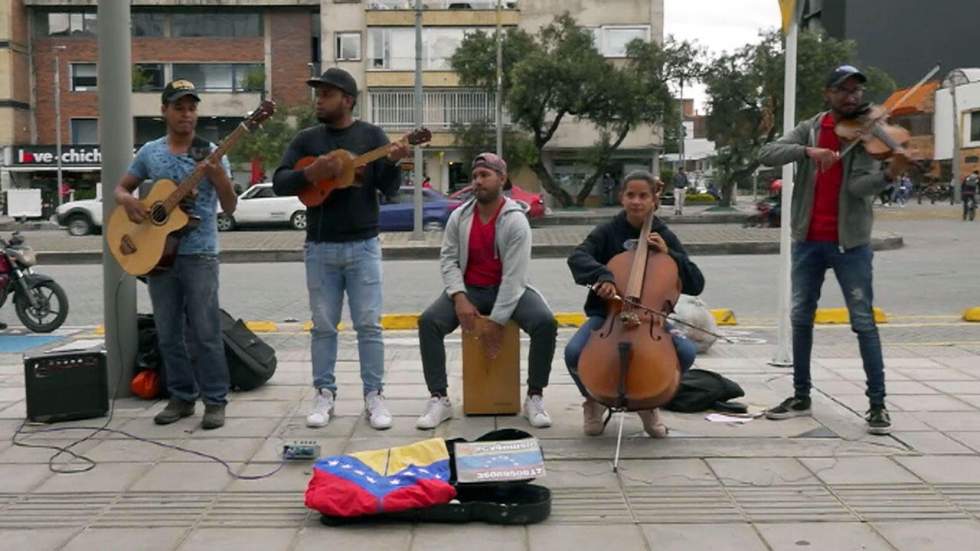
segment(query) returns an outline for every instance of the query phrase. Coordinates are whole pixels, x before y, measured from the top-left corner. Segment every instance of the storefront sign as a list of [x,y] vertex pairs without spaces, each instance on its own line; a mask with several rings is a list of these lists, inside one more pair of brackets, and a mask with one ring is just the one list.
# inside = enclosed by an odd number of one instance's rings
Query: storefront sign
[[[53,146],[37,145],[35,146],[12,146],[11,166],[57,166],[57,148]],[[61,160],[63,166],[98,166],[102,162],[100,147],[96,145],[62,145]]]

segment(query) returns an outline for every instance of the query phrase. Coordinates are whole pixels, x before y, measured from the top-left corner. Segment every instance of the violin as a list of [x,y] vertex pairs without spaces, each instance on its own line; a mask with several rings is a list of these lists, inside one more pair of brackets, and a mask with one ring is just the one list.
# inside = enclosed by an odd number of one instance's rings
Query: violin
[[866,152],[875,159],[882,160],[889,158],[894,152],[904,149],[911,137],[909,131],[900,126],[890,124],[886,122],[892,111],[880,105],[868,105],[855,117],[840,120],[835,126],[835,132],[840,139],[851,144],[841,155],[842,157],[856,143],[862,143]]
[[667,315],[673,311],[682,290],[677,265],[669,255],[650,249],[647,238],[650,233],[654,216],[652,211],[645,221],[635,248],[616,255],[607,263],[617,289],[626,289],[621,299],[608,301],[606,322],[591,333],[579,359],[579,373],[582,384],[594,399],[607,407],[629,411],[648,410],[667,404],[677,392],[681,376],[681,369],[672,338],[665,325]]

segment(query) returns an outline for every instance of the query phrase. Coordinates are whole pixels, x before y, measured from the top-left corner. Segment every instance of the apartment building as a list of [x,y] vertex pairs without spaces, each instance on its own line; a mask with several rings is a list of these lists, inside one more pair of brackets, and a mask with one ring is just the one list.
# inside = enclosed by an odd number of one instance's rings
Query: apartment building
[[[266,94],[282,105],[309,103],[311,95],[303,80],[326,67],[337,66],[352,72],[359,85],[358,116],[384,128],[394,140],[414,126],[415,13],[413,0],[132,0],[133,114],[134,142],[140,144],[164,133],[159,114],[159,94],[164,84],[174,78],[188,78],[202,91],[199,132],[213,141],[228,133]],[[97,45],[97,0],[10,0],[0,7],[0,70],[0,95],[0,187],[39,187],[55,198],[56,88],[59,96],[64,183],[85,196],[99,179]],[[424,125],[435,131],[434,141],[425,149],[425,171],[436,188],[448,191],[466,184],[469,176],[451,132],[453,124],[494,120],[494,93],[461,86],[449,60],[468,32],[494,32],[497,22],[496,0],[425,0],[423,14]],[[663,0],[506,0],[501,3],[500,24],[533,32],[566,10],[595,34],[597,47],[614,63],[625,55],[625,45],[634,38],[663,41]],[[596,130],[585,123],[565,120],[544,154],[557,179],[572,185],[591,171],[581,153],[596,140]],[[615,161],[618,173],[655,166],[663,145],[660,131],[649,127],[635,130],[622,145]],[[515,178],[520,184],[537,190],[536,178],[528,171]],[[247,171],[240,170],[235,178],[248,179]]]

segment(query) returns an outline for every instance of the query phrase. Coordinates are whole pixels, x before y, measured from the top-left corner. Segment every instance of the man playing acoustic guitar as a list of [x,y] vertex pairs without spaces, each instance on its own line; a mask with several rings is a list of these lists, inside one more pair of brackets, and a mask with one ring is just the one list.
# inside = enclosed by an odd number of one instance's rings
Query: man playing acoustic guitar
[[[387,157],[367,164],[359,173],[359,185],[334,190],[322,203],[307,210],[308,222],[305,249],[306,276],[313,322],[311,349],[315,392],[313,408],[307,419],[307,426],[322,427],[327,425],[333,412],[337,388],[334,373],[337,356],[337,326],[341,318],[343,295],[346,289],[354,328],[357,334],[366,416],[374,429],[389,429],[393,421],[381,396],[384,370],[384,351],[380,321],[382,305],[382,282],[378,191],[390,196],[397,192],[400,182],[400,170],[396,163],[410,154],[407,145],[391,144]],[[313,183],[338,177],[344,168],[341,160],[327,155],[339,149],[358,155],[388,144],[386,134],[378,127],[353,118],[352,111],[356,103],[358,85],[350,74],[338,68],[332,68],[306,83],[316,89],[315,113],[321,124],[303,130],[293,139],[274,175],[274,190],[279,196],[296,195]],[[299,159],[315,155],[317,160],[302,169],[294,169]]]
[[[159,425],[170,424],[193,414],[196,400],[200,395],[206,407],[201,428],[214,429],[223,425],[229,378],[221,332],[218,296],[218,246],[215,204],[220,201],[223,211],[230,215],[236,209],[237,199],[230,181],[230,166],[226,158],[222,158],[222,166],[212,162],[202,162],[206,177],[198,185],[196,197],[190,195],[186,210],[200,222],[181,237],[175,262],[169,270],[148,275],[148,284],[170,398],[168,404],[153,420]],[[148,210],[132,193],[142,181],[167,179],[179,182],[189,175],[216,146],[195,135],[199,98],[192,83],[183,79],[168,83],[162,95],[162,112],[168,134],[142,146],[115,190],[115,199],[134,223],[140,223],[149,215]],[[195,362],[191,361],[185,336],[185,320],[190,327],[186,334],[192,336]]]

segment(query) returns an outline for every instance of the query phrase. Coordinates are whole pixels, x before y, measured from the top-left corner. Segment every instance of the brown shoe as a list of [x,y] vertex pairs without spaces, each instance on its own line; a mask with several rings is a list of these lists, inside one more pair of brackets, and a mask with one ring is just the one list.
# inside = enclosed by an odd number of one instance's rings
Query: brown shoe
[[661,422],[658,409],[651,409],[653,410],[636,411],[642,423],[645,432],[653,438],[666,438],[668,434],[668,429],[666,425]]
[[583,408],[583,429],[585,434],[591,436],[597,436],[602,434],[605,427],[603,419],[606,409],[602,404],[590,398],[586,398],[586,401],[582,404]]

